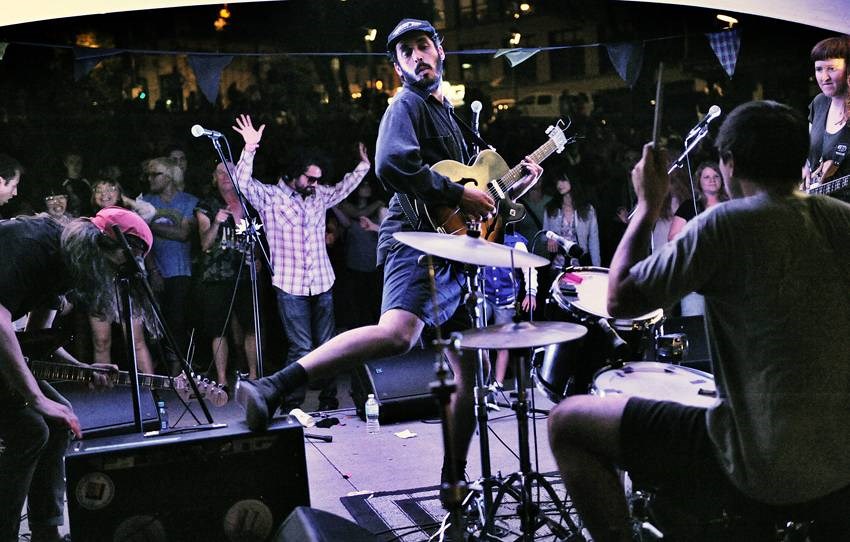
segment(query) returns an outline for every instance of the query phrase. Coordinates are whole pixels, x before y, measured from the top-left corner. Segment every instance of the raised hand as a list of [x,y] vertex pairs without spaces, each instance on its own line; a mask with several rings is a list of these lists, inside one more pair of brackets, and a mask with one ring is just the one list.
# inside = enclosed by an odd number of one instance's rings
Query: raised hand
[[246,146],[258,146],[263,134],[265,128],[265,124],[261,125],[258,129],[254,128],[252,121],[249,115],[241,114],[236,118],[236,125],[231,128],[242,136]]
[[364,163],[370,164],[370,162],[366,147],[364,143],[360,142],[358,145],[358,151],[361,162],[366,162]]

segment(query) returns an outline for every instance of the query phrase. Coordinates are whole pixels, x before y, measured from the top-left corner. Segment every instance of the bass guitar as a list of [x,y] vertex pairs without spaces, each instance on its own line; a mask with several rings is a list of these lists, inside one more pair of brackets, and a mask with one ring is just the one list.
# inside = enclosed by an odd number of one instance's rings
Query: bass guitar
[[805,190],[807,193],[812,194],[828,195],[846,188],[850,185],[850,175],[848,175],[820,184],[816,184]]
[[[501,240],[504,224],[521,221],[526,213],[524,206],[513,201],[508,194],[512,186],[524,176],[523,166],[519,164],[511,168],[499,154],[492,150],[487,149],[480,152],[470,166],[451,160],[444,160],[432,165],[431,170],[447,177],[452,181],[487,192],[495,200],[497,211],[496,216],[480,224],[481,238],[496,242]],[[436,232],[458,235],[467,234],[467,220],[460,208],[442,205],[426,205],[416,199],[416,210],[421,216],[425,216]],[[529,156],[539,164],[553,153],[561,153],[566,145],[576,142],[574,137],[567,138],[564,131],[569,127],[560,120],[556,124],[545,129],[549,139]]]
[[[78,366],[55,362],[28,360],[28,366],[35,377],[40,379],[85,382],[91,382],[94,373],[106,374],[114,385],[131,385],[130,374],[126,371],[117,371],[113,372],[97,367]],[[186,378],[183,374],[173,378],[166,376],[138,373],[138,379],[139,385],[146,388],[172,390],[187,402],[196,399],[193,391]],[[194,374],[194,379],[200,394],[216,407],[220,407],[227,403],[228,398],[226,393],[221,386]]]

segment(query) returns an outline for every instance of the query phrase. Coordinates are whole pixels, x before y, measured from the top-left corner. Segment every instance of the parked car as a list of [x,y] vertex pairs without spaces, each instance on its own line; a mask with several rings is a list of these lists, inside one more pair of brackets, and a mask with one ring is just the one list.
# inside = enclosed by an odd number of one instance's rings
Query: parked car
[[558,95],[551,93],[533,93],[518,100],[515,105],[516,111],[520,116],[553,119],[561,117],[561,109]]

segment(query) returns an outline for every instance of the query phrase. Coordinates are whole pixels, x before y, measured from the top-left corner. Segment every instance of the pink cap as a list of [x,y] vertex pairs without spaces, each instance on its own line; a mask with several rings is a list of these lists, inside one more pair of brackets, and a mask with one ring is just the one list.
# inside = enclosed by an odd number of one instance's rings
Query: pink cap
[[102,232],[111,238],[117,240],[112,226],[118,226],[121,231],[126,235],[132,235],[143,241],[146,246],[145,255],[149,252],[153,242],[153,235],[148,225],[139,215],[132,211],[116,206],[112,206],[101,209],[90,221]]

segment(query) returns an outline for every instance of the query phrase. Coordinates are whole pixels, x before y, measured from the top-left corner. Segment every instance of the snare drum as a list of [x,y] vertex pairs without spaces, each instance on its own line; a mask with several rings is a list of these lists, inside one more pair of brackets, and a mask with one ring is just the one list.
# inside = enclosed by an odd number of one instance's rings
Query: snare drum
[[654,337],[657,325],[663,320],[663,311],[659,309],[634,319],[613,319],[607,311],[608,269],[597,267],[570,267],[557,276],[550,290],[550,298],[547,304],[547,318],[583,324],[589,329],[583,341],[551,345],[535,361],[536,376],[541,389],[555,403],[570,395],[588,393],[594,374],[600,369],[610,364],[610,341],[597,323],[600,318],[604,318],[630,346],[629,360],[640,360],[654,348]]
[[674,401],[688,406],[711,407],[716,403],[717,393],[713,376],[709,373],[686,367],[656,362],[629,362],[618,368],[609,368],[599,371],[594,377],[591,393],[599,396],[622,395],[658,400]]
[[658,309],[633,319],[613,319],[607,311],[608,288],[609,282],[608,269],[599,267],[570,267],[557,276],[550,290],[551,297],[558,306],[580,323],[595,326],[599,318],[605,318],[623,339],[628,342],[632,350],[631,359],[641,359],[645,351],[653,345],[655,328],[662,320],[664,315],[662,310]]

